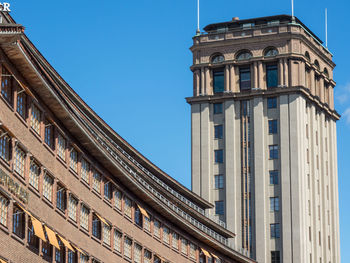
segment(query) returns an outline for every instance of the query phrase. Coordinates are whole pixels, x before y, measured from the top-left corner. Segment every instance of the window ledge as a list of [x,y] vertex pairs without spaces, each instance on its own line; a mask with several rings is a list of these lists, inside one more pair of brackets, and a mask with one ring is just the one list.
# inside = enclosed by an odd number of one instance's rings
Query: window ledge
[[28,123],[27,125],[26,119],[24,119],[16,110],[15,115],[28,129]]
[[104,242],[102,242],[102,246],[107,249],[111,251],[112,251],[112,250],[111,246],[107,244]]
[[113,209],[117,212],[122,215],[123,214],[122,210],[119,209],[115,206],[113,206]]
[[[70,168],[68,169],[71,174],[79,180],[80,180],[79,176],[75,171]],[[62,162],[64,161],[59,157],[56,158],[58,159]]]
[[54,156],[55,156],[55,152],[54,151],[51,147],[44,142],[43,144],[46,149]]
[[52,202],[47,199],[45,199],[47,198],[43,196],[42,200],[50,207],[53,209],[54,208]]
[[92,235],[91,234],[91,239],[95,241],[101,245],[101,240]]
[[89,183],[84,180],[85,179],[80,178],[81,183],[90,190],[90,186]]
[[112,207],[111,201],[110,201],[104,197],[103,199],[104,203],[106,203],[108,206]]
[[24,184],[26,187],[27,183],[24,178],[15,171],[13,171],[13,175],[23,184]]
[[81,226],[80,225],[79,230],[85,234],[89,237],[90,237],[90,235],[89,230],[86,229]]
[[25,245],[24,237],[23,239],[17,236],[17,235],[13,233],[12,232],[11,237],[23,245]]
[[122,257],[122,256],[121,252],[117,251],[118,250],[113,249],[113,253],[121,257]]
[[39,198],[40,198],[40,194],[39,190],[35,188],[29,183],[27,184],[29,185],[28,189]]
[[68,216],[68,222],[72,224],[74,226],[78,228],[77,222],[72,219]]
[[57,155],[57,157],[56,157],[61,164],[62,162],[62,166],[63,164],[67,169],[67,164],[65,160],[64,160],[60,157]]
[[10,104],[1,94],[0,96],[1,100],[8,106],[10,110],[14,112],[14,109],[12,105],[11,106],[11,102]]
[[8,227],[1,224],[0,225],[0,229],[6,233],[6,234],[10,234],[9,233]]
[[30,131],[40,142],[41,143],[42,143],[42,139],[40,135],[41,134],[39,134],[31,127],[30,126]]
[[57,213],[65,219],[66,219],[66,215],[65,212],[64,212],[58,208],[56,206],[55,210]]
[[8,171],[8,172],[12,172],[10,163],[1,158],[0,159],[0,164],[4,165],[2,167],[6,168]]
[[92,189],[92,193],[94,193],[100,200],[102,198],[101,193],[97,192],[93,187]]

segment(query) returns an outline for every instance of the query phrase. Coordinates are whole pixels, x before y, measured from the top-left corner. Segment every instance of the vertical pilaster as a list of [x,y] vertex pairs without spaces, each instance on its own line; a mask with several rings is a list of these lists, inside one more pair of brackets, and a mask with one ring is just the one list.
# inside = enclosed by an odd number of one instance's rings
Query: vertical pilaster
[[256,61],[254,61],[253,66],[253,83],[252,88],[257,88],[259,87],[258,78],[258,66]]
[[205,74],[203,66],[200,71],[201,71],[201,78],[200,82],[201,86],[201,90],[200,95],[205,95]]
[[312,68],[310,71],[310,85],[311,93],[312,95],[316,95],[315,82],[315,72]]
[[266,89],[265,87],[264,76],[263,65],[261,61],[258,61],[258,87],[261,89]]
[[200,105],[201,107],[201,117],[200,121],[201,125],[200,136],[200,145],[201,174],[200,172],[201,178],[201,196],[206,200],[210,200],[210,181],[211,171],[210,167],[212,166],[213,158],[211,158],[214,153],[212,149],[210,149],[210,145],[211,123],[209,113],[210,115],[210,109],[209,111],[211,105],[208,103],[204,103]]
[[200,104],[192,104],[191,107],[191,131],[192,157],[191,155],[192,163],[191,167],[192,171],[192,191],[199,195],[201,194],[200,190],[201,182],[201,162],[200,158],[201,154],[201,126],[200,128],[201,122],[201,117]]
[[236,80],[235,69],[234,65],[230,65],[230,91],[232,92],[236,92]]
[[278,80],[278,85],[282,85],[280,86],[284,85],[284,68],[283,59],[279,59],[278,64],[278,71],[279,75]]
[[230,89],[230,69],[229,71],[230,66],[228,65],[226,65],[225,68],[225,92],[228,92]]
[[287,88],[288,87],[290,86],[289,81],[289,69],[288,60],[286,57],[284,60],[284,84]]
[[205,67],[205,90],[204,94],[207,95],[212,94],[211,87],[210,88],[211,84],[211,81],[209,68],[207,67]]

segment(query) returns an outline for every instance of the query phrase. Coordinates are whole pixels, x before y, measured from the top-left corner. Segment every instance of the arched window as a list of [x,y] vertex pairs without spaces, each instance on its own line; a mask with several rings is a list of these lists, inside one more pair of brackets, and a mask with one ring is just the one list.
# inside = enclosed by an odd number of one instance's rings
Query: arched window
[[247,60],[251,58],[252,56],[251,52],[247,51],[241,51],[241,53],[240,51],[236,57],[237,60]]
[[311,60],[310,57],[310,55],[308,51],[306,51],[305,54],[306,59],[309,61]]
[[325,76],[329,77],[329,74],[327,68],[326,69],[325,67],[323,72]]
[[272,47],[271,47],[267,49],[266,50],[264,53],[264,57],[270,57],[277,56],[278,54],[278,52],[276,48]]
[[212,61],[210,62],[214,64],[223,62],[225,59],[223,55],[221,54],[217,54],[213,56],[211,60]]
[[319,71],[320,67],[318,60],[316,60],[315,59],[314,64]]

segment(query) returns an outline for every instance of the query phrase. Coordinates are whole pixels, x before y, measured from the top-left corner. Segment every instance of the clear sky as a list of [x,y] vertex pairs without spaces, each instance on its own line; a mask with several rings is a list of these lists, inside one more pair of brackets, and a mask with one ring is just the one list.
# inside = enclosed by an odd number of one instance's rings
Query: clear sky
[[[80,0],[38,0],[34,1],[22,0],[10,0],[13,18],[26,27],[26,33],[40,51],[70,85],[103,119],[131,144],[154,163],[186,186],[191,188],[190,171],[190,108],[184,98],[192,95],[192,74],[189,68],[192,62],[190,48],[196,28],[196,0],[106,0],[102,1]],[[350,41],[349,26],[350,2],[345,0],[326,1],[322,0],[295,0],[295,15],[323,40],[325,39],[324,20],[324,7],[328,8],[329,26],[329,35],[328,47],[334,55],[334,60],[337,65],[334,76],[337,83],[335,101],[337,111],[344,116],[338,123],[338,144],[340,211],[342,261],[347,262],[350,258],[350,226],[349,222],[350,180],[348,173],[350,166],[350,77],[348,64],[350,60]],[[245,1],[223,0],[201,0],[201,28],[210,23],[228,21],[233,17],[248,18],[291,13],[290,0],[255,0]]]

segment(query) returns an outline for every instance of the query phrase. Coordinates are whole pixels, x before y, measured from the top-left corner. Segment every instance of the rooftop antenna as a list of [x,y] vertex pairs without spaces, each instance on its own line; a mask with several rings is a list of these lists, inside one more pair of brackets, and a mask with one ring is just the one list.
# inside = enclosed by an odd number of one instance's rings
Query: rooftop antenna
[[325,40],[326,48],[328,48],[328,12],[326,7],[325,9]]
[[295,21],[294,12],[294,0],[291,0],[291,4],[292,14],[292,23],[296,22]]
[[200,0],[197,0],[197,26],[196,35],[200,35]]

